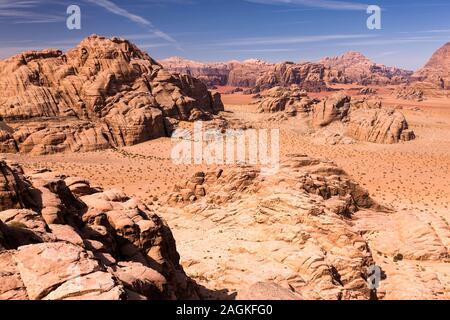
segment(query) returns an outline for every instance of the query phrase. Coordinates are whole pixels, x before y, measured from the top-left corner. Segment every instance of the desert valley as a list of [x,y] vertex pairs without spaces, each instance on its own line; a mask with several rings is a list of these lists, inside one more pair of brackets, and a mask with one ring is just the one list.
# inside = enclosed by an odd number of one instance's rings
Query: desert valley
[[[55,49],[28,51],[0,61],[0,156],[0,299],[289,299],[311,300],[322,299],[450,299],[450,43],[443,45],[418,72],[377,64],[356,51],[311,62],[268,62],[257,60],[205,63],[176,57],[157,61],[126,39],[92,35],[67,52]],[[279,170],[273,175],[262,174],[261,165],[216,163],[174,164],[172,150],[179,141],[170,137],[179,128],[189,129],[200,120],[205,127],[222,131],[279,129]],[[377,265],[382,272],[379,288],[368,287],[369,269]]]

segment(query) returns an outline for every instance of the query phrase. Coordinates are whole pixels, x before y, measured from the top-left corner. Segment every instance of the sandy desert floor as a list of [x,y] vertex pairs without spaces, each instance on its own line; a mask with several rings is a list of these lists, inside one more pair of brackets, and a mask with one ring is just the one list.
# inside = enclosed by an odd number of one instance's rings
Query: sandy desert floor
[[[444,238],[450,227],[450,99],[442,98],[431,98],[421,102],[414,102],[395,99],[388,95],[383,96],[384,106],[400,106],[410,125],[417,135],[417,139],[411,142],[392,145],[382,145],[367,143],[359,143],[348,145],[321,145],[312,141],[310,137],[302,134],[302,129],[293,119],[280,123],[267,123],[264,115],[257,114],[255,105],[249,105],[252,96],[238,94],[222,96],[228,112],[224,116],[258,124],[262,127],[270,126],[280,128],[281,155],[299,153],[332,160],[347,171],[354,179],[370,191],[373,198],[384,205],[393,206],[399,213],[399,219],[409,219],[413,216],[428,223],[436,233]],[[45,167],[71,175],[88,178],[92,184],[107,188],[119,188],[151,205],[157,205],[172,191],[174,184],[187,178],[197,171],[208,169],[203,165],[173,165],[170,154],[173,143],[168,137],[115,151],[111,150],[86,153],[49,155],[45,156],[13,155],[4,155],[7,159],[20,162],[26,170]],[[192,221],[161,212],[161,215],[167,219],[177,240],[178,248],[188,274],[202,282],[191,265],[193,260],[218,258],[233,235],[221,235],[208,233],[208,226],[198,221]],[[449,260],[431,264],[424,263],[419,266],[438,273],[441,281],[447,283],[450,289],[450,265]],[[386,255],[380,252],[376,260],[387,270],[401,273],[386,259]],[[213,249],[195,252],[194,245],[207,247]],[[386,224],[387,228],[395,228],[396,223]],[[410,268],[418,268],[417,263],[411,263]],[[380,241],[370,237],[369,241]],[[203,283],[208,286],[206,279]]]

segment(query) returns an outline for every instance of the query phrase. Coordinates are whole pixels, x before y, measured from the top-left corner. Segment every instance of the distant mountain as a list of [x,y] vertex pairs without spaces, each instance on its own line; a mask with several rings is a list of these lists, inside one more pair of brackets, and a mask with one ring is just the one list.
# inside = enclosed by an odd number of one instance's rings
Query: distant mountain
[[171,58],[160,60],[159,63],[163,65],[165,69],[175,73],[186,74],[196,77],[202,81],[209,86],[221,85],[225,85],[227,83],[229,74],[231,69],[231,63],[205,63],[186,59],[178,57],[171,57]]
[[210,87],[215,86],[221,86],[228,85],[240,87],[253,87],[261,72],[263,72],[271,66],[271,64],[255,59],[246,60],[242,62],[234,60],[229,62],[207,63],[200,62],[177,57],[172,57],[158,62],[163,65],[166,70],[176,73],[188,74],[201,80]]
[[428,62],[423,68],[419,70],[414,74],[414,78],[423,81],[432,83],[443,89],[450,89],[450,41],[436,51]]
[[409,81],[413,72],[393,67],[388,67],[374,63],[359,52],[349,52],[341,56],[324,58],[317,63],[306,62],[302,63],[285,62],[274,64],[255,59],[248,60],[241,62],[235,61],[212,63],[206,63],[175,57],[159,61],[167,70],[176,73],[188,74],[200,79],[209,86],[226,85],[262,89],[277,86],[288,86],[293,84],[307,87],[315,90],[324,87],[324,83],[355,83],[363,85],[378,84],[396,84],[405,83]]
[[408,82],[414,72],[393,67],[389,67],[375,63],[359,52],[348,52],[341,56],[323,58],[319,63],[323,64],[325,67],[333,71],[333,75],[329,78],[329,82],[342,83],[357,83],[362,85],[387,84],[398,84]]

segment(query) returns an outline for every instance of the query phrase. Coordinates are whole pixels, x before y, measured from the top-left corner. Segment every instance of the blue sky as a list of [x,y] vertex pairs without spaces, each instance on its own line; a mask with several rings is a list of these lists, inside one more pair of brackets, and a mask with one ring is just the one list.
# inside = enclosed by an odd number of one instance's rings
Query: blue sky
[[[173,56],[181,56],[195,60],[210,61],[242,60],[252,58],[258,58],[273,62],[282,61],[314,61],[326,56],[338,55],[348,51],[360,51],[376,62],[415,70],[424,64],[435,50],[450,40],[450,0],[370,0],[366,1],[308,0],[136,0],[132,1],[110,0],[0,0],[0,59],[28,49],[56,48],[67,49],[73,47],[83,38],[93,33],[108,36],[122,36],[128,38],[157,59]],[[71,4],[77,4],[81,7],[82,30],[67,30],[66,25],[66,7]],[[367,14],[366,9],[369,4],[381,6],[382,10],[382,30],[369,30],[366,26]]]

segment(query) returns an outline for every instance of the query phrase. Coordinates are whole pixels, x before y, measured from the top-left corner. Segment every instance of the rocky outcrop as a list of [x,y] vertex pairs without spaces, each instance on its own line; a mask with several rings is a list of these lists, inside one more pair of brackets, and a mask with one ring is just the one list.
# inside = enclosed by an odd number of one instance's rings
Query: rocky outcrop
[[311,111],[313,104],[318,101],[309,98],[306,92],[295,87],[294,87],[289,90],[280,87],[276,87],[267,91],[264,95],[264,99],[261,100],[258,106],[258,111],[262,113],[273,113],[283,111],[289,115],[294,116],[298,114],[307,114]]
[[397,143],[401,141],[409,141],[415,139],[414,131],[408,130],[408,124],[403,114],[393,109],[383,109],[364,109],[352,110],[346,128],[346,135],[360,141],[365,141],[374,143],[389,144]]
[[233,64],[230,72],[228,80],[227,85],[232,86],[254,88],[257,84],[257,80],[264,72],[272,67],[271,64],[265,62],[260,60],[254,59],[250,59],[238,64]]
[[[302,155],[290,155],[282,159],[279,171],[273,175],[263,175],[257,167],[227,168],[195,173],[188,181],[177,184],[162,211],[172,217],[170,222],[178,225],[177,238],[191,240],[182,248],[185,270],[212,288],[227,288],[241,299],[432,299],[446,300],[450,297],[448,274],[445,270],[449,261],[450,229],[446,219],[420,210],[413,211],[409,210],[396,211],[379,205],[355,182],[341,169],[331,162]],[[375,292],[367,289],[367,267],[380,267],[380,288]],[[188,234],[191,229],[203,235],[194,239]]]
[[19,167],[0,162],[1,177],[0,246],[0,299],[62,300],[67,299],[109,300],[128,299],[179,299],[198,298],[195,285],[185,274],[179,263],[179,257],[171,231],[165,222],[142,203],[116,190],[104,191],[93,188],[83,179],[69,177],[45,170],[37,171],[25,177]]
[[295,85],[302,89],[312,92],[322,91],[328,89],[324,80],[326,70],[324,66],[320,64],[310,63],[306,63],[296,64],[292,62],[285,62],[276,65],[265,72],[256,80],[256,88],[260,91],[268,89],[276,86],[287,87]]
[[419,102],[424,101],[425,97],[424,96],[424,91],[418,88],[412,87],[400,87],[395,93],[395,97],[399,99],[402,99],[415,101]]
[[[178,184],[168,201],[171,206],[180,205],[180,209],[171,209],[174,215],[184,215],[208,224],[208,233],[204,236],[212,241],[211,246],[219,246],[220,257],[211,262],[194,259],[192,271],[202,270],[208,276],[208,285],[231,288],[246,297],[250,288],[263,287],[273,289],[273,299],[277,290],[286,299],[369,299],[371,295],[366,283],[367,267],[373,264],[372,255],[365,241],[352,227],[352,218],[362,208],[373,208],[377,206],[364,189],[360,187],[333,163],[300,155],[293,155],[284,159],[276,175],[264,176],[254,167],[245,167],[198,173],[183,184]],[[223,245],[228,249],[220,250]]]
[[450,42],[447,43],[435,52],[425,66],[414,74],[414,78],[418,80],[431,83],[435,86],[442,89],[450,89]]
[[331,71],[327,75],[326,81],[332,83],[355,83],[363,85],[374,85],[397,84],[407,83],[410,79],[413,73],[413,72],[393,67],[388,67],[374,63],[359,52],[349,52],[341,56],[323,58],[319,63],[325,65],[323,66]]
[[350,103],[351,99],[350,97],[340,93],[334,95],[329,98],[325,98],[324,100],[314,105],[314,108],[312,114],[312,125],[316,127],[324,127],[336,121],[340,121],[344,120],[347,116],[349,112],[350,108]]
[[0,145],[2,150],[41,153],[49,153],[69,150],[78,151],[131,145],[171,134],[170,119],[183,120],[209,119],[215,114],[223,109],[219,94],[211,94],[202,82],[187,75],[172,75],[145,53],[126,40],[115,38],[110,39],[93,35],[82,41],[76,48],[65,53],[57,50],[30,51],[0,62],[0,113],[5,121],[15,130],[11,132],[0,127]]
[[300,117],[303,121],[299,121],[298,124],[308,126],[314,131],[314,136],[331,144],[352,142],[347,138],[374,143],[391,144],[415,139],[415,134],[409,127],[404,115],[398,110],[384,108],[381,103],[377,103],[366,99],[356,100],[342,93],[337,93],[321,100],[309,99],[306,93],[295,88],[285,88],[277,87],[268,91],[258,102],[258,111],[264,113],[278,113],[282,116],[272,117],[270,119],[282,121],[292,117]]

